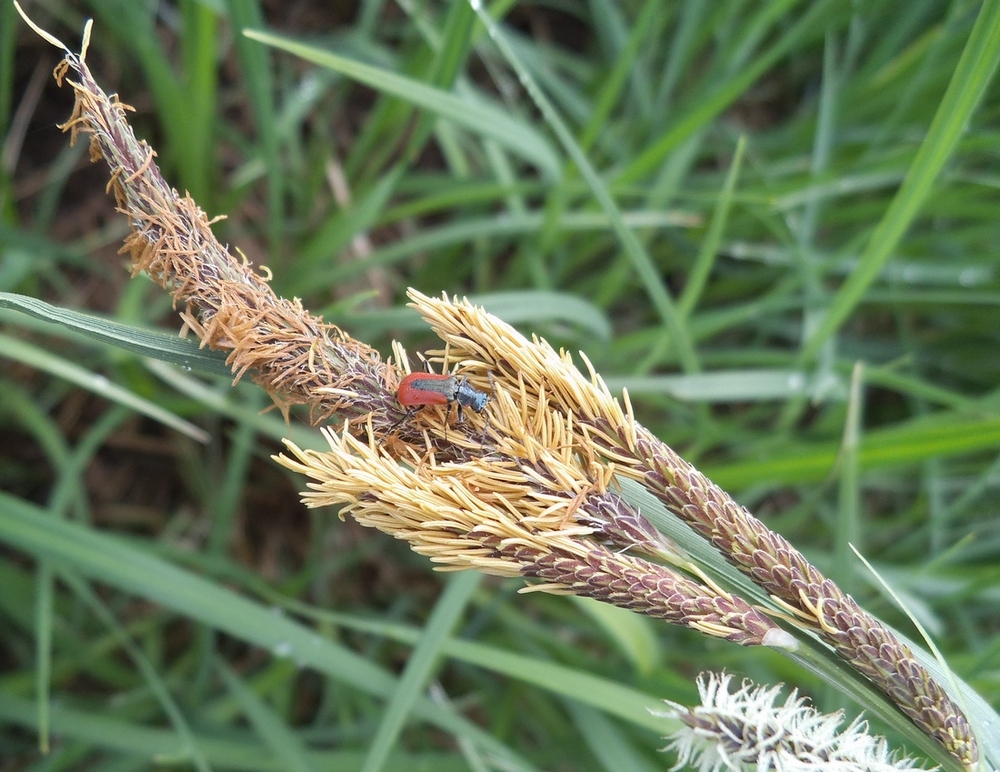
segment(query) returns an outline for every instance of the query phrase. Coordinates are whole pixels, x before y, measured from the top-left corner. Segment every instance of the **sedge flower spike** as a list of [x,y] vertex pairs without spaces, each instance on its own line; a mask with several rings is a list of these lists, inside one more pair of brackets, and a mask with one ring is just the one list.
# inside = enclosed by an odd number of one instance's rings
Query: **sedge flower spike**
[[702,705],[691,708],[668,701],[671,709],[654,714],[667,718],[680,720],[683,726],[669,736],[670,742],[664,750],[677,752],[677,763],[673,769],[688,767],[704,772],[771,770],[778,772],[884,772],[918,768],[912,759],[892,756],[884,738],[868,735],[867,722],[857,718],[842,730],[843,711],[830,714],[819,713],[793,690],[782,704],[778,704],[781,687],[760,687],[745,680],[735,692],[730,692],[731,674],[702,673],[697,682]]
[[[892,632],[864,611],[782,537],[773,532],[634,419],[627,396],[618,401],[586,360],[589,377],[543,340],[528,338],[469,302],[409,294],[414,306],[445,343],[444,351],[430,353],[442,367],[442,375],[406,377],[406,354],[396,346],[394,363],[339,328],[308,312],[298,300],[279,297],[262,274],[217,242],[208,217],[189,196],[179,194],[162,176],[151,147],[136,137],[127,119],[129,107],[102,91],[85,62],[89,23],[80,55],[32,24],[41,36],[67,53],[54,74],[74,89],[75,109],[63,127],[73,139],[89,134],[91,158],[110,167],[109,189],[132,229],[122,250],[130,255],[134,274],[143,272],[172,295],[185,327],[206,346],[225,351],[236,378],[251,376],[283,407],[306,405],[314,422],[336,422],[325,430],[330,449],[319,453],[287,443],[289,454],[276,460],[308,478],[307,506],[343,505],[341,512],[403,540],[446,570],[471,569],[535,581],[531,589],[591,597],[746,646],[796,647],[797,640],[770,617],[772,613],[814,634],[887,696],[921,729],[968,769],[975,766],[980,752],[963,711]],[[769,595],[773,606],[766,612],[714,584],[632,504],[619,495],[618,477],[636,480]],[[449,422],[452,403],[471,408],[462,422]]]

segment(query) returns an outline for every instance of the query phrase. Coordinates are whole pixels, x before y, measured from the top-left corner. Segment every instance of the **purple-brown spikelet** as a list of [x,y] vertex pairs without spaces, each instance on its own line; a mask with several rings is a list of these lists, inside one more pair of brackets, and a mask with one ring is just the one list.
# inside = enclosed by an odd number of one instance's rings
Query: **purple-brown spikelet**
[[515,380],[527,403],[572,416],[570,437],[564,441],[613,466],[616,474],[634,478],[713,545],[729,561],[761,587],[800,624],[817,632],[845,660],[866,676],[925,732],[935,738],[967,767],[976,764],[978,749],[971,727],[960,709],[917,661],[908,647],[815,568],[785,539],[767,528],[731,497],[634,420],[628,401],[624,410],[591,367],[589,380],[576,369],[567,355],[557,353],[541,340],[528,341],[511,327],[468,305],[433,299],[411,292],[416,306],[457,357],[480,357],[499,383]]

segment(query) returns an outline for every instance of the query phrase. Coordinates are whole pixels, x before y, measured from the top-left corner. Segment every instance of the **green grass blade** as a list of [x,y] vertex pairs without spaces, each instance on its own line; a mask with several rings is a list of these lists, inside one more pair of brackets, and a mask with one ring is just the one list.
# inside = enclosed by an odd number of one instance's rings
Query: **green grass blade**
[[[405,239],[374,250],[365,257],[344,265],[332,267],[313,277],[313,281],[323,284],[335,284],[355,276],[373,267],[391,265],[424,251],[437,250],[447,246],[462,244],[483,237],[514,236],[539,230],[545,225],[543,213],[530,211],[523,214],[509,214],[479,218],[471,217],[419,231]],[[613,226],[614,220],[603,213],[593,212],[564,213],[555,224],[558,231],[599,231]],[[654,213],[640,211],[625,213],[621,217],[626,228],[651,227],[667,228],[683,224],[689,224],[690,220],[668,212],[658,216]]]
[[194,338],[182,338],[175,334],[137,327],[96,315],[58,307],[32,297],[2,292],[0,296],[0,308],[14,309],[46,322],[61,325],[94,340],[147,357],[178,365],[187,370],[195,370],[210,374],[232,376],[232,371],[225,363],[226,353],[201,348]]
[[646,149],[635,157],[629,165],[616,176],[616,183],[630,183],[658,168],[670,153],[695,135],[726,109],[757,80],[806,39],[817,34],[824,18],[838,3],[834,0],[819,0],[808,4],[808,10],[786,30],[768,50],[747,66],[740,67],[735,75],[722,81],[707,94],[700,97],[688,111],[680,117],[672,127]]
[[899,190],[868,242],[857,270],[853,272],[834,297],[826,314],[809,339],[802,353],[803,359],[811,358],[852,312],[895,249],[914,220],[933,189],[935,182],[957,146],[980,102],[1000,60],[1000,0],[986,0],[982,6],[975,24],[935,115]]
[[142,675],[144,681],[165,713],[180,742],[178,753],[180,758],[190,763],[200,772],[209,772],[209,765],[181,708],[172,695],[162,676],[139,647],[132,640],[111,611],[89,586],[72,572],[61,572],[61,578],[108,629]]
[[[239,55],[248,93],[248,99],[253,110],[256,134],[259,138],[261,151],[268,181],[267,195],[268,233],[271,255],[277,255],[280,245],[283,209],[284,175],[279,152],[278,117],[274,99],[275,86],[270,59],[266,48],[256,44],[241,34],[237,34],[234,42]],[[263,26],[263,14],[259,0],[227,0],[227,9],[230,20],[238,33],[244,29]]]
[[[1000,447],[1000,418],[973,419],[939,414],[928,420],[914,420],[900,426],[868,432],[861,442],[858,458],[859,467],[864,471],[917,463],[933,458],[972,453]],[[831,474],[838,456],[838,443],[832,441],[817,446],[801,445],[778,456],[726,465],[706,467],[703,471],[714,481],[725,488],[739,490],[751,485],[764,483],[771,485],[821,481]]]
[[277,715],[244,681],[221,662],[217,666],[217,671],[228,690],[240,705],[243,713],[250,721],[257,734],[280,762],[283,768],[291,772],[311,772],[318,769],[307,756],[305,747],[298,737],[291,731],[281,716]]
[[265,31],[247,30],[244,34],[249,38],[288,52],[383,92],[398,97],[454,123],[478,135],[490,138],[524,158],[536,164],[547,177],[557,177],[560,163],[548,141],[526,123],[513,118],[505,111],[481,98],[462,97],[390,71],[372,66]]
[[[172,565],[118,538],[46,516],[41,510],[0,491],[0,540],[16,548],[53,561],[53,565],[73,567],[96,580],[158,603],[240,639],[313,668],[364,693],[388,698],[396,687],[397,679],[368,660],[292,620],[275,616],[272,609],[246,599],[224,586]],[[419,698],[414,707],[415,715],[505,758],[517,760],[517,755],[497,740],[454,712],[437,705],[426,698]],[[531,768],[527,762],[519,760],[521,766]]]
[[[91,709],[75,709],[62,703],[52,707],[52,730],[61,737],[74,742],[112,751],[119,765],[110,768],[143,769],[181,764],[176,735],[168,730],[142,726],[109,713],[98,713]],[[209,763],[218,769],[239,770],[243,772],[284,772],[288,768],[245,731],[229,731],[223,736],[213,736],[205,732],[196,733],[196,741]],[[393,769],[402,772],[468,772],[468,765],[453,753],[428,752],[401,755],[395,753],[391,759]],[[0,701],[0,727],[15,726],[31,729],[36,727],[33,703],[16,695],[5,695]],[[312,769],[323,770],[357,770],[364,756],[359,751],[337,750],[329,752],[311,752],[307,755]],[[81,761],[71,766],[80,769]],[[515,771],[526,767],[510,766]]]
[[638,672],[644,674],[652,674],[663,655],[663,649],[657,636],[658,626],[656,621],[644,616],[635,614],[619,607],[601,603],[593,599],[573,596],[574,604],[597,623],[608,637],[629,660]]
[[[579,143],[582,152],[588,152],[610,119],[613,109],[618,105],[622,90],[631,78],[637,80],[639,68],[636,59],[641,47],[646,40],[656,35],[658,26],[667,15],[660,0],[647,0],[635,21],[627,43],[621,51],[616,53],[614,66],[610,71],[595,102],[595,106],[587,123],[580,134]],[[616,13],[615,4],[605,5],[605,13],[609,15]],[[643,112],[648,116],[650,105],[643,105]],[[637,90],[642,90],[642,86],[633,81]]]
[[53,640],[54,573],[50,560],[41,560],[36,571],[35,592],[35,655],[38,662],[35,677],[35,687],[37,699],[37,714],[39,747],[44,754],[49,752],[51,744],[51,704]]
[[[639,753],[633,745],[633,740],[618,726],[599,711],[573,702],[568,702],[567,707],[580,734],[607,772],[626,770],[630,772],[662,772],[663,766],[650,761],[646,755]],[[662,705],[661,710],[668,706]]]
[[299,251],[295,271],[300,281],[291,283],[284,289],[290,294],[296,295],[304,292],[315,285],[316,275],[358,235],[368,230],[383,212],[395,190],[403,170],[401,166],[379,180],[350,206],[338,211],[324,223],[320,225]]
[[207,442],[208,436],[204,430],[182,419],[158,405],[110,381],[102,375],[96,374],[49,352],[16,339],[0,334],[0,351],[4,357],[18,361],[66,380],[103,397],[141,413],[199,442]]
[[561,118],[509,44],[501,31],[486,11],[477,3],[477,13],[506,60],[514,69],[522,83],[584,178],[628,256],[653,305],[657,310],[685,371],[690,373],[700,369],[687,329],[678,315],[673,300],[659,272],[633,231],[625,223],[620,210],[611,195],[605,182],[601,179]]
[[742,164],[746,146],[746,136],[741,136],[737,144],[724,185],[720,194],[706,233],[691,271],[683,293],[678,302],[678,313],[683,319],[689,317],[697,304],[712,273],[731,207],[735,188]]
[[465,572],[452,576],[423,629],[419,641],[413,650],[398,684],[387,705],[369,748],[369,752],[361,772],[378,772],[383,769],[405,723],[419,696],[426,686],[442,656],[444,645],[478,587],[482,584],[483,576],[472,572]]
[[635,726],[659,732],[666,732],[670,726],[669,722],[651,715],[650,709],[657,709],[663,705],[656,697],[570,667],[468,641],[453,640],[445,647],[449,655],[470,664],[474,664],[536,686],[558,695],[573,699],[629,722]]

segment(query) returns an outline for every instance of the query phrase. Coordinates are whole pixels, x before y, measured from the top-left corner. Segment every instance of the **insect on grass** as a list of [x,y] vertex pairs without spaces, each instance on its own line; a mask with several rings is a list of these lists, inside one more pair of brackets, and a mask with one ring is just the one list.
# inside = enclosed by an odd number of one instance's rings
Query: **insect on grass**
[[[479,414],[485,410],[489,400],[489,394],[477,389],[469,383],[466,377],[448,373],[428,373],[410,373],[403,378],[397,390],[397,400],[407,411],[400,423],[410,418],[423,407],[433,405],[448,405],[449,416],[453,405],[457,407],[459,423],[463,422],[463,409],[470,409]],[[484,442],[489,419],[482,434]]]

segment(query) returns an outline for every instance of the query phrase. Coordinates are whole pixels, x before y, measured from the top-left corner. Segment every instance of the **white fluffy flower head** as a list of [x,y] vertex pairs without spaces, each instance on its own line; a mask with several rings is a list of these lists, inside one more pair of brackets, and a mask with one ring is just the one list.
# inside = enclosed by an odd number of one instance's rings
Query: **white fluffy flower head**
[[779,705],[781,685],[766,689],[745,680],[737,691],[730,693],[731,674],[703,673],[697,681],[702,705],[690,708],[668,701],[672,709],[657,715],[680,720],[683,726],[668,738],[671,742],[664,750],[676,751],[678,759],[675,769],[690,766],[702,772],[719,772],[723,770],[773,770],[777,772],[793,772],[799,770],[836,770],[840,772],[915,769],[915,762],[908,758],[896,758],[889,750],[885,739],[868,734],[867,722],[858,717],[842,730],[843,712],[820,714],[795,690]]

